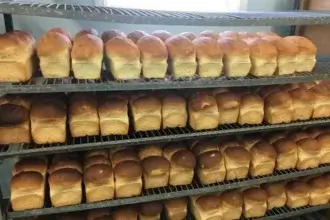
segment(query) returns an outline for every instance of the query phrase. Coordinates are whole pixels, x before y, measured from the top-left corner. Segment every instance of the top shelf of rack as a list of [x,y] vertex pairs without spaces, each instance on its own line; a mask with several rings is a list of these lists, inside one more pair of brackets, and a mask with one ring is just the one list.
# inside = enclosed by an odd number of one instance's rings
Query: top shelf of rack
[[330,24],[330,13],[326,11],[304,11],[258,12],[207,13],[187,12],[181,12],[146,10],[108,7],[89,5],[56,4],[54,3],[41,3],[37,1],[18,1],[12,2],[4,0],[0,1],[0,13],[25,15],[73,19],[82,20],[104,21],[116,23],[139,24],[175,25],[202,26],[272,26],[295,25],[307,25]]

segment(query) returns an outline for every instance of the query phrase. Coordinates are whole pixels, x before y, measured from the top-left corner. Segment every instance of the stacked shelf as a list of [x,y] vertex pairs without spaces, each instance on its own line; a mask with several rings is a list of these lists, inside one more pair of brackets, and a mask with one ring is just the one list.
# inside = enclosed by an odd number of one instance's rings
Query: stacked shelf
[[[101,6],[39,3],[35,2],[0,1],[0,13],[4,13],[6,19],[10,18],[11,14],[90,20],[134,24],[153,24],[199,26],[268,26],[291,25],[309,25],[330,24],[330,14],[323,12],[300,11],[280,12],[253,12],[225,13],[198,13],[172,12],[145,10],[112,8]],[[0,83],[0,94],[40,93],[101,91],[123,91],[167,89],[182,89],[228,87],[236,87],[259,86],[306,82],[330,79],[330,57],[319,57],[317,66],[313,72],[292,76],[228,78],[223,76],[215,79],[208,79],[196,78],[189,80],[175,80],[168,78],[164,80],[150,80],[118,81],[106,77],[99,80],[77,80],[72,78],[64,79],[46,79],[37,77],[25,83],[16,84],[6,83]],[[16,156],[25,157],[98,149],[154,143],[187,140],[193,138],[203,138],[237,134],[271,131],[292,128],[330,124],[330,118],[325,118],[307,121],[273,125],[268,124],[254,125],[223,125],[216,129],[197,132],[189,128],[166,129],[157,131],[138,132],[127,135],[105,136],[95,136],[83,138],[67,138],[67,142],[63,144],[40,145],[30,144],[15,144],[0,148],[0,158],[8,158]],[[173,186],[144,190],[141,196],[94,203],[83,203],[78,205],[61,207],[52,207],[48,201],[43,209],[20,211],[12,211],[8,200],[3,199],[2,206],[3,219],[12,219],[72,212],[108,207],[113,207],[195,195],[219,192],[230,189],[252,186],[268,182],[278,181],[330,172],[330,165],[322,165],[317,168],[299,171],[295,169],[282,171],[277,171],[272,175],[252,177],[208,185],[202,185],[195,179],[191,185]],[[325,205],[301,207],[294,210],[286,207],[270,210],[262,219],[268,220],[281,219],[329,208],[330,204]],[[188,219],[194,219],[191,215]]]

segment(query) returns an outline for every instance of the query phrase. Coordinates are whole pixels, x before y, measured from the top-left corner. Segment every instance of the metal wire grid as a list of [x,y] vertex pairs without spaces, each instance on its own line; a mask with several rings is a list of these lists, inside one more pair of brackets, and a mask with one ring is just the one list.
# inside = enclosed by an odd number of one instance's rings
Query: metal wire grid
[[204,13],[182,12],[159,11],[151,10],[128,9],[87,5],[58,4],[54,3],[45,3],[34,1],[18,1],[13,2],[6,0],[1,2],[0,12],[4,13],[8,13],[52,17],[62,17],[78,19],[95,20],[104,20],[114,22],[133,23],[156,24],[185,25],[209,25],[213,26],[220,25],[272,25],[317,24],[325,24],[330,23],[330,15],[323,12],[311,12],[307,11],[299,12],[255,12],[251,13],[247,12],[231,13]]
[[[272,182],[289,179],[318,174],[330,171],[330,165],[322,165],[317,168],[300,171],[295,169],[281,171],[277,171],[271,175],[241,179],[222,182],[208,185],[204,185],[195,180],[190,185],[176,186],[171,186],[145,190],[144,189],[141,196],[126,198],[94,203],[85,203],[77,205],[61,207],[52,207],[49,199],[45,200],[48,201],[43,209],[38,209],[22,211],[12,211],[9,202],[6,206],[8,212],[7,217],[10,219],[34,216],[46,215],[70,212],[88,210],[109,207],[113,207],[155,201],[188,196],[217,192],[236,188],[247,187],[268,182]],[[276,212],[270,212],[274,216]]]
[[115,80],[105,71],[101,80],[80,80],[72,78],[56,79],[46,79],[42,77],[36,77],[25,83],[0,83],[0,93],[6,94],[15,93],[65,92],[92,91],[118,91],[139,90],[162,89],[203,88],[227,87],[248,86],[253,86],[268,85],[292,83],[305,82],[320,80],[330,79],[330,67],[329,56],[327,60],[323,56],[320,60],[315,70],[311,73],[288,76],[252,77],[254,76],[249,76],[241,78],[228,78],[224,76],[216,78],[200,78],[196,77],[191,79],[174,79],[170,77],[163,79],[143,79],[126,81],[122,80]]

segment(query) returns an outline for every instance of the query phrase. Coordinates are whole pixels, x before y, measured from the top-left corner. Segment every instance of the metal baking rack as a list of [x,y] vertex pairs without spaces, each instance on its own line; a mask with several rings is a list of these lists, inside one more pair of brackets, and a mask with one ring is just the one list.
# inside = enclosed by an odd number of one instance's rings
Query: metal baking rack
[[[80,20],[90,20],[132,24],[174,25],[195,26],[274,26],[330,24],[330,13],[325,11],[254,12],[216,13],[173,12],[146,10],[115,8],[101,6],[62,4],[39,2],[26,0],[20,1],[0,0],[0,11],[4,16],[6,31],[14,30],[12,14],[60,18],[68,18]],[[330,79],[330,57],[319,57],[317,67],[312,73],[298,75],[256,78],[252,77],[238,78],[232,78],[202,79],[196,78],[189,80],[175,80],[168,78],[164,80],[147,80],[143,79],[131,81],[116,81],[107,77],[97,81],[90,80],[62,79],[45,79],[36,77],[24,84],[12,84],[8,83],[0,84],[0,94],[15,93],[37,93],[91,91],[103,91],[165,89],[202,88],[251,86],[293,83]],[[197,138],[225,135],[276,130],[305,126],[324,125],[330,123],[330,119],[320,119],[307,121],[276,125],[270,125],[266,124],[246,126],[232,125],[225,125],[213,130],[196,132],[188,128],[169,129],[157,131],[141,132],[120,136],[77,138],[69,138],[65,144],[40,145],[30,144],[5,146],[0,148],[0,157],[28,156],[104,148],[127,145],[139,145],[148,143],[176,141]],[[218,191],[240,187],[322,173],[330,171],[329,166],[323,166],[319,168],[302,171],[293,170],[277,172],[272,175],[226,182],[204,186],[196,182],[188,186],[168,187],[145,191],[142,196],[132,198],[120,199],[110,201],[57,208],[53,208],[49,204],[43,209],[14,212],[10,210],[8,200],[4,200],[0,193],[0,199],[4,205],[0,210],[2,219],[52,214],[93,209],[104,207],[126,205],[178,197]],[[270,211],[263,219],[279,219],[328,208],[329,204],[324,206],[306,207],[295,209],[282,208]]]
[[119,199],[110,200],[101,202],[91,203],[84,203],[76,205],[61,207],[52,207],[48,199],[44,208],[24,211],[12,211],[9,203],[7,204],[8,218],[18,218],[34,216],[56,214],[61,213],[72,212],[95,209],[108,207],[112,207],[156,201],[161,200],[195,195],[219,192],[230,189],[253,186],[268,182],[274,182],[284,180],[329,172],[330,172],[330,165],[322,165],[317,168],[305,170],[290,169],[290,170],[277,171],[270,175],[255,177],[250,177],[242,179],[227,181],[208,185],[204,185],[195,180],[194,180],[192,184],[180,186],[170,186],[146,190],[143,191],[141,196]]
[[117,147],[138,145],[165,142],[188,140],[194,138],[200,138],[215,137],[227,135],[262,132],[273,131],[277,130],[295,128],[323,125],[330,123],[330,118],[324,118],[320,119],[315,119],[306,121],[278,124],[268,124],[266,123],[258,125],[237,125],[239,124],[221,125],[216,129],[199,131],[195,131],[189,127],[183,128],[177,128],[140,132],[134,132],[127,135],[95,136],[91,136],[80,138],[67,137],[67,141],[64,143],[50,144],[39,145],[31,143],[32,144],[15,144],[8,146],[4,146],[0,147],[0,159],[16,156],[26,157],[59,153],[65,153],[79,151],[83,151],[101,149]]

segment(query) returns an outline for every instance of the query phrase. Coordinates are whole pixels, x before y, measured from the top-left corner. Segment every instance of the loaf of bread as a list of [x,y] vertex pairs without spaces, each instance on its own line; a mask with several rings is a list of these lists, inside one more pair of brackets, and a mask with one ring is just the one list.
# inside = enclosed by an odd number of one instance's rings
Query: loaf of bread
[[210,194],[208,195],[204,195],[191,197],[191,211],[196,220],[220,219],[222,219],[221,200],[219,196]]
[[66,155],[57,155],[53,157],[50,165],[48,169],[48,173],[49,175],[58,170],[67,168],[70,169],[76,170],[81,173],[83,173],[83,170],[81,164],[78,160],[77,158],[72,158]]
[[162,99],[162,128],[164,129],[169,128],[186,127],[188,115],[187,110],[187,104],[185,99],[181,96],[173,94],[166,94]]
[[150,156],[163,156],[163,150],[161,146],[156,144],[152,144],[144,146],[140,148],[138,154],[141,161],[145,158],[149,157]]
[[288,206],[290,208],[296,208],[308,205],[310,200],[310,187],[303,181],[295,180],[297,181],[292,181],[287,183],[286,186],[286,191],[287,199],[286,206]]
[[277,208],[284,207],[286,203],[287,197],[286,198],[285,182],[274,182],[272,183],[267,183],[262,185],[262,189],[264,189],[267,193],[268,197],[267,204],[268,210],[270,210],[274,208]]
[[144,188],[147,189],[160,187],[164,187],[168,185],[169,181],[170,172],[171,166],[170,162],[164,157],[162,156],[147,156],[141,161],[141,165],[143,170],[143,178]]
[[119,148],[119,149],[110,153],[110,158],[112,166],[114,167],[121,162],[126,161],[133,161],[138,162],[140,161],[139,157],[137,153],[134,149],[135,148]]
[[330,98],[329,94],[330,94],[329,90],[326,86],[322,85],[319,85],[312,87],[310,90],[314,96],[314,107],[313,114],[312,118],[319,118],[326,117],[330,117]]
[[276,151],[272,145],[265,141],[261,141],[257,143],[250,149],[251,158],[251,162],[250,167],[249,174],[254,177],[257,176],[268,175],[273,173],[275,167],[277,155]]
[[95,202],[113,199],[114,197],[114,179],[113,170],[111,164],[107,164],[106,158],[101,155],[95,155],[85,159],[84,170],[84,177],[83,175],[84,180],[86,199],[87,202]]
[[30,132],[30,109],[31,103],[28,97],[12,95],[5,95],[0,98],[0,144],[28,143],[31,141]]
[[136,209],[134,208],[136,207],[128,206],[129,207],[125,206],[124,207],[120,207],[113,210],[112,215],[112,219],[115,220],[138,220],[138,214]]
[[169,184],[172,185],[184,185],[191,184],[192,181],[194,176],[194,170],[196,163],[196,159],[193,153],[185,148],[185,147],[178,144],[178,145],[172,144],[174,145],[169,145],[164,148],[163,154],[166,159],[170,162],[170,173]]
[[71,135],[73,137],[79,137],[99,135],[100,131],[100,127],[98,111],[98,104],[96,98],[91,94],[81,93],[77,93],[70,96],[69,106],[68,119]]
[[248,37],[246,41],[249,47],[250,51],[250,57],[252,66],[251,69],[250,74],[254,76],[260,77],[261,76],[270,76],[274,75],[275,72],[277,67],[277,50],[275,46],[271,43],[262,39],[258,38],[252,38]]
[[226,176],[226,171],[224,158],[218,149],[216,143],[208,140],[203,140],[205,141],[200,141],[194,145],[191,149],[194,153],[197,159],[197,164],[196,171],[200,182],[205,185],[223,181]]
[[167,62],[168,56],[168,52],[166,47],[163,41],[156,37],[149,35],[141,37],[138,41],[137,44],[141,53],[142,71],[142,73],[143,77],[148,78],[164,78],[166,74],[168,65]]
[[298,159],[298,148],[295,142],[291,140],[286,138],[283,138],[276,141],[275,141],[273,145],[277,153],[276,164],[276,170],[284,170],[293,169],[296,167]]
[[[222,71],[223,65],[222,61],[223,55],[223,51],[220,45],[221,44],[218,44],[216,39],[204,36],[195,39],[191,42],[194,44],[196,51],[196,55],[198,66],[197,71],[199,76],[202,77],[219,77]],[[215,36],[218,36],[217,32]]]
[[31,209],[36,209],[44,207],[45,193],[45,176],[38,172],[34,171],[28,171],[26,172],[21,172],[12,177],[10,185],[10,196],[11,206],[14,211],[21,211]]
[[326,133],[321,134],[316,137],[318,138],[316,138],[321,147],[320,156],[320,164],[326,164],[330,163],[330,133],[326,132]]
[[74,40],[71,54],[72,62],[72,68],[75,78],[80,79],[101,79],[101,72],[103,56],[103,43],[101,39],[97,36],[89,34],[85,34]]
[[192,41],[198,37],[193,33],[191,32],[183,32],[177,35],[182,36],[183,36],[187,38],[191,41]]
[[240,219],[240,218],[242,214],[243,200],[242,193],[238,190],[230,190],[223,192],[220,197],[222,205],[223,218],[221,219],[227,220],[231,220]]
[[56,207],[71,205],[80,204],[82,200],[82,174],[78,170],[69,168],[62,168],[64,169],[59,169],[55,171],[50,174],[48,179],[50,194],[50,199],[53,206]]
[[247,189],[243,193],[243,199],[244,203],[243,208],[243,214],[245,218],[261,217],[265,215],[267,210],[267,204],[268,196],[266,191],[260,188],[255,187]]
[[136,45],[139,40],[141,38],[145,36],[146,36],[150,35],[146,32],[141,30],[136,30],[132,32],[130,32],[127,36],[127,38],[134,42]]
[[7,33],[0,35],[0,71],[4,73],[0,77],[0,82],[25,82],[29,80],[32,76],[34,70],[33,65],[33,59],[35,47],[35,41],[33,37],[29,34],[23,31],[15,31]]
[[278,53],[277,54],[277,62],[278,66],[277,71],[277,75],[283,75],[294,74],[297,68],[296,67],[298,63],[297,62],[298,48],[297,46],[282,38],[277,36],[265,36],[261,39],[263,39],[273,44],[276,48]]
[[227,147],[223,152],[223,154],[225,162],[226,172],[226,180],[240,179],[245,178],[248,176],[251,157],[250,153],[244,148],[240,146],[237,146],[233,147]]
[[129,39],[125,37],[115,37],[105,43],[105,51],[109,67],[110,70],[115,79],[120,80],[124,80],[139,79],[140,77],[141,70],[140,55],[140,51],[138,47],[134,42]]
[[239,114],[240,105],[241,99],[239,95],[237,93],[228,91],[229,92],[223,92],[216,95],[217,105],[218,105],[219,117],[219,125],[226,124],[232,124],[237,123]]
[[224,66],[224,70],[225,74],[229,77],[243,77],[247,75],[250,71],[251,67],[250,54],[250,50],[248,44],[242,40],[225,38],[220,38],[218,41],[222,48],[224,53],[224,61],[223,59]]
[[134,131],[139,131],[160,130],[161,126],[162,118],[162,105],[161,101],[158,97],[150,95],[142,95],[142,94],[131,98],[130,100],[130,104],[132,115],[134,126]]
[[98,114],[100,122],[100,128],[102,136],[113,135],[124,135],[128,134],[129,128],[128,105],[128,99],[123,96],[117,95],[103,94],[105,95],[100,95],[98,103]]
[[38,172],[44,176],[46,175],[48,166],[45,158],[23,158],[16,162],[13,168],[12,173],[13,176],[22,172]]
[[321,147],[318,141],[310,138],[304,138],[306,139],[299,140],[297,143],[298,155],[298,159],[296,167],[299,170],[304,170],[310,168],[315,168],[319,166],[320,162],[320,157]]
[[213,96],[209,95],[206,93],[195,93],[195,94],[191,96],[188,103],[189,121],[190,126],[195,130],[211,129],[218,128],[219,112],[217,106],[217,102],[215,98]]
[[287,123],[291,122],[293,118],[293,110],[292,99],[288,92],[281,91],[277,91],[279,92],[274,92],[268,95],[265,100],[265,113],[264,120],[270,124],[274,124]]
[[32,103],[30,114],[31,130],[33,141],[37,144],[62,143],[66,141],[66,122],[67,116],[66,109],[66,105],[60,98],[54,97],[40,97]]
[[160,220],[161,218],[161,213],[163,208],[163,204],[160,202],[151,202],[149,203],[144,203],[139,205],[139,212],[138,210],[139,216],[139,220]]
[[175,78],[190,77],[194,77],[197,69],[196,55],[196,51],[193,43],[187,38],[183,36],[175,36],[168,38],[165,42],[169,55],[169,70],[173,77]]
[[179,198],[166,200],[164,202],[165,215],[167,220],[181,220],[186,219],[187,213],[188,199],[184,197],[181,197],[183,198]]
[[308,183],[310,190],[310,196],[309,205],[314,206],[319,205],[323,205],[328,203],[330,198],[330,196],[328,193],[328,191],[330,184],[326,178],[327,177],[319,176],[318,177],[314,177],[309,180]]
[[289,91],[289,93],[292,99],[293,115],[292,119],[293,121],[302,120],[308,120],[312,117],[313,113],[314,105],[315,104],[314,97],[313,93],[306,89],[300,87]]
[[314,69],[316,62],[317,47],[308,39],[306,37],[298,36],[289,36],[284,38],[284,39],[292,44],[294,44],[298,49],[298,51],[296,59],[297,66],[296,67],[296,71],[299,72],[310,72]]
[[120,198],[136,196],[140,195],[142,190],[142,175],[143,171],[141,166],[139,162],[137,161],[129,160],[125,160],[115,165],[114,169],[115,179],[115,192],[116,198]]
[[71,68],[70,59],[70,55],[72,47],[71,40],[66,36],[60,33],[53,31],[47,32],[39,38],[37,45],[37,54],[40,62],[39,63],[40,67],[43,77],[48,78],[61,78],[68,77],[70,73]]
[[240,111],[239,112],[238,123],[242,125],[247,124],[261,124],[263,120],[264,116],[264,102],[262,98],[259,95],[255,94],[246,94],[241,97]]
[[167,31],[163,30],[155,30],[157,31],[153,31],[151,34],[151,35],[156,37],[160,39],[164,42],[168,39],[172,37],[172,34]]
[[108,43],[106,42],[116,37],[121,37],[126,38],[126,35],[122,32],[118,30],[114,29],[110,30],[109,30],[102,33],[101,37],[103,42],[106,43]]

